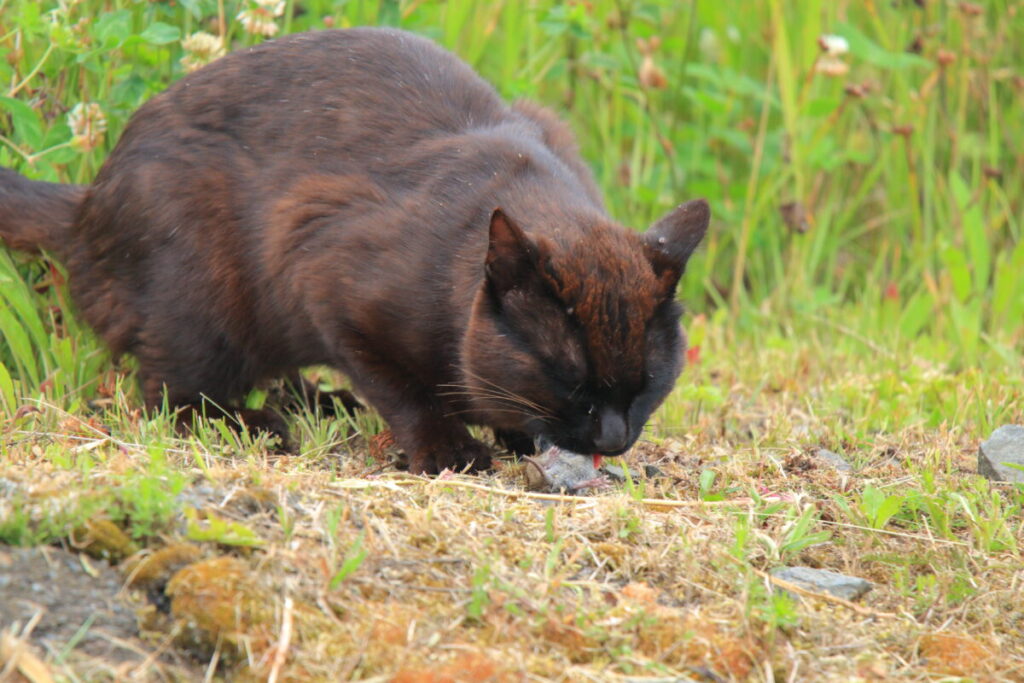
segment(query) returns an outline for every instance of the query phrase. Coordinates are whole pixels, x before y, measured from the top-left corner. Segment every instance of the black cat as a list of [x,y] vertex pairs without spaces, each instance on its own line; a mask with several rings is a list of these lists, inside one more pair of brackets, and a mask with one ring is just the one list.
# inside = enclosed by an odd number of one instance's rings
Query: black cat
[[[67,264],[73,298],[82,316],[117,353],[135,354],[147,404],[197,407],[204,398],[231,407],[256,383],[315,364],[331,365],[347,374],[357,392],[387,420],[414,473],[490,465],[489,448],[470,437],[465,423],[489,425],[525,451],[535,436],[580,453],[618,454],[628,450],[681,371],[684,343],[674,291],[688,259],[706,232],[710,211],[703,200],[682,204],[640,236],[611,220],[567,127],[548,111],[527,102],[509,106],[465,64],[429,41],[401,31],[364,28],[293,35],[224,57],[180,81],[139,109],[91,186],[79,187],[33,182],[6,170],[0,174],[0,235],[12,248],[49,250]],[[268,411],[236,411],[247,425],[284,432],[280,418]]]

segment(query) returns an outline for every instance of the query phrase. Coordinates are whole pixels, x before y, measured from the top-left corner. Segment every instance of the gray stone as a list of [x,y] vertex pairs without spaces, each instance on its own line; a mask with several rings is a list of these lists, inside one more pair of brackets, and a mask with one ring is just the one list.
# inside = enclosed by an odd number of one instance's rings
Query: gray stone
[[853,600],[872,590],[873,584],[861,578],[848,576],[834,572],[806,567],[798,566],[796,567],[781,567],[771,570],[771,576],[790,582],[812,591],[827,593],[848,600]]
[[1005,425],[996,429],[987,441],[983,442],[980,446],[978,454],[978,473],[991,480],[1013,482],[1024,482],[1024,471],[1011,466],[1024,467],[1024,426],[1014,425]]
[[814,455],[817,460],[825,463],[835,470],[848,473],[853,471],[853,466],[845,459],[840,455],[826,449],[818,449]]
[[[612,480],[618,482],[625,482],[626,478],[624,468],[615,465],[605,464],[600,469],[600,471],[607,475]],[[642,478],[638,472],[630,468],[629,472],[630,477],[634,482]]]
[[666,476],[663,470],[655,465],[647,464],[644,468],[645,475],[649,478],[658,478]]

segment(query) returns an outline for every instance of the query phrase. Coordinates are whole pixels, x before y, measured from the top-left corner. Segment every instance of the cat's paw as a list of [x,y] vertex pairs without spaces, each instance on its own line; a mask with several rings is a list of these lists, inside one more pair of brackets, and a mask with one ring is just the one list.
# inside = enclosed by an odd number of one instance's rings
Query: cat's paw
[[536,452],[534,438],[525,433],[512,430],[494,429],[495,442],[510,453],[517,456],[532,455]]
[[490,469],[492,465],[492,449],[479,441],[473,440],[464,443],[419,450],[412,455],[409,462],[409,473],[414,474],[437,474],[446,469],[458,472],[467,471],[473,473],[484,471]]
[[465,470],[474,473],[490,470],[492,467],[492,449],[485,444],[474,440],[464,445],[456,454],[454,470],[461,471]]

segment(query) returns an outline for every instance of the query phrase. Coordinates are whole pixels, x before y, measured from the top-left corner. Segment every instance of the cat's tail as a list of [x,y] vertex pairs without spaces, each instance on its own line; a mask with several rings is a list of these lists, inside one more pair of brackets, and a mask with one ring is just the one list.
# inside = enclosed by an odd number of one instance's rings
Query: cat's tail
[[30,180],[9,169],[0,168],[0,240],[10,248],[33,252],[45,250],[61,257],[66,249],[69,231],[79,204],[87,191],[84,186],[68,185]]

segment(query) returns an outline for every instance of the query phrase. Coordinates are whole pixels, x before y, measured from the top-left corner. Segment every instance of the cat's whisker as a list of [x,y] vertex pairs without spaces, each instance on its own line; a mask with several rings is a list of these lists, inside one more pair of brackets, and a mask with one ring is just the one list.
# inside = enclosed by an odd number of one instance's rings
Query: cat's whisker
[[[543,409],[518,400],[519,397],[503,395],[478,389],[469,389],[460,391],[438,392],[439,396],[461,397],[501,402],[522,408],[527,408],[530,410],[518,410],[522,414],[542,420],[558,420],[557,416]],[[458,412],[474,412],[473,408]],[[444,386],[454,386],[452,385],[440,385]]]
[[471,372],[467,369],[463,371],[474,379],[485,384],[489,385],[492,389],[502,393],[510,397],[521,401],[524,405],[528,405],[539,410],[543,410],[543,407],[511,391],[504,387]]
[[[535,419],[546,424],[550,424],[550,420],[541,416],[514,409],[489,409],[488,412],[496,412],[517,414],[531,419]],[[469,414],[477,412],[475,409],[467,409],[465,410],[452,411],[444,414],[445,417],[453,417],[465,414]]]
[[439,386],[458,388],[462,388],[464,391],[441,392],[437,395],[462,396],[467,396],[475,398],[490,398],[504,400],[530,409],[537,412],[548,413],[543,407],[535,403],[513,393],[498,387],[500,392],[493,389],[474,387],[467,385],[444,384]]
[[[485,401],[491,401],[508,407],[499,409],[495,408],[487,407],[485,411],[500,410],[516,410],[523,414],[540,419],[551,420],[558,420],[557,416],[547,411],[539,411],[531,410],[505,397],[493,396],[488,397],[478,397]],[[467,412],[471,412],[480,408],[467,410]]]
[[484,390],[475,389],[471,390],[444,392],[437,392],[439,396],[478,398],[503,400],[534,409],[534,405],[519,400],[515,397]]

